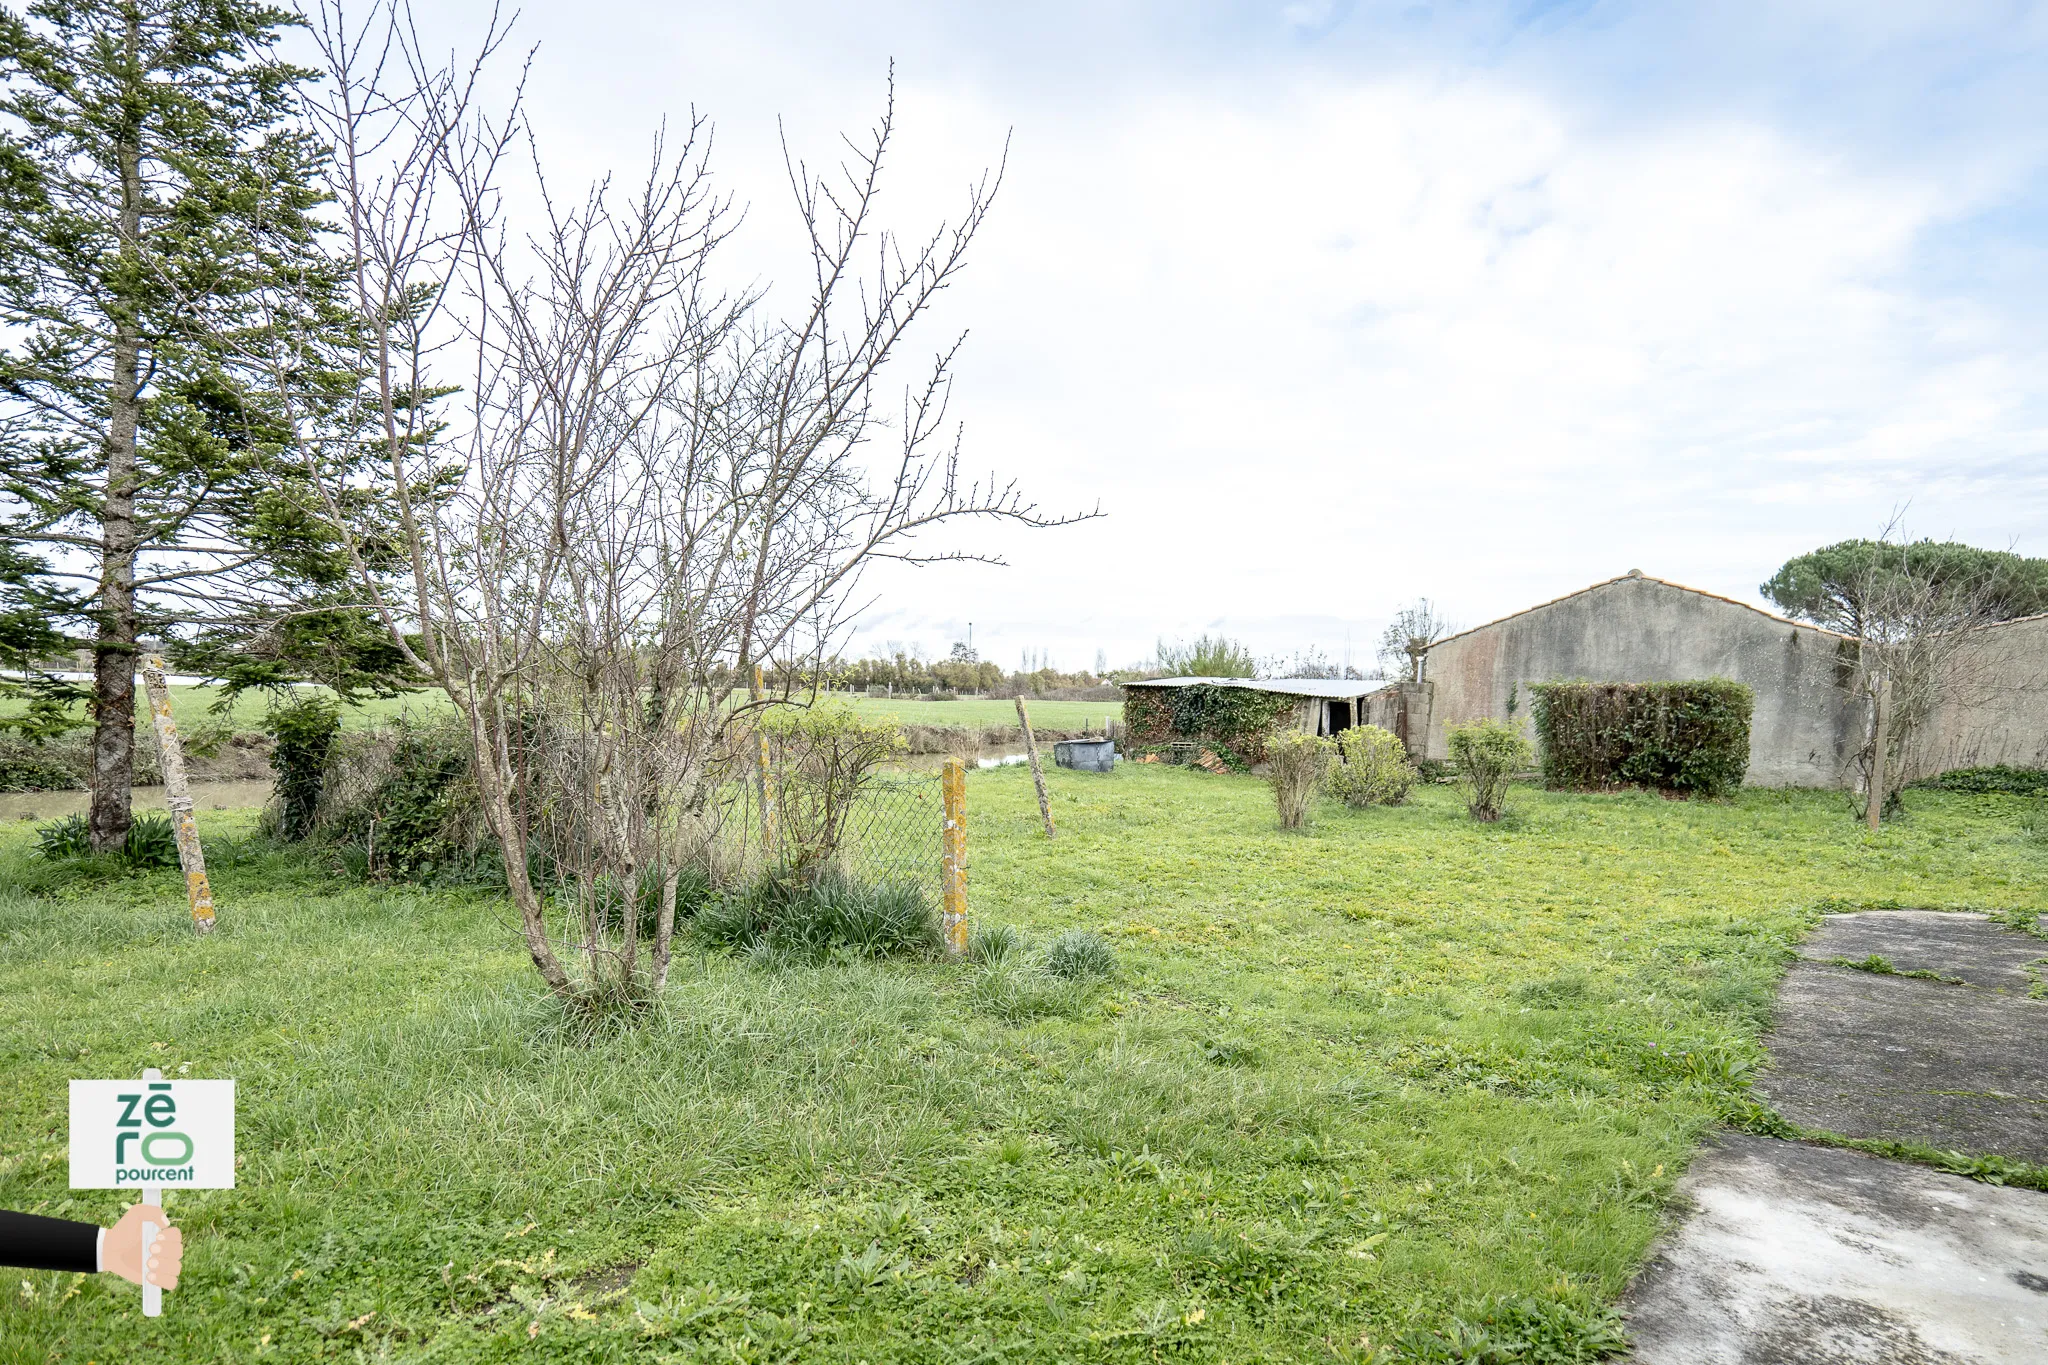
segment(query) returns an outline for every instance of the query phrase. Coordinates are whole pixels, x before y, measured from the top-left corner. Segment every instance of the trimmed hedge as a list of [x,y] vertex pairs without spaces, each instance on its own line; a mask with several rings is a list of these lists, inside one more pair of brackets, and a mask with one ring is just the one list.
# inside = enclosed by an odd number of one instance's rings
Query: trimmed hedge
[[1205,684],[1194,684],[1176,688],[1128,687],[1125,692],[1124,715],[1127,745],[1133,748],[1164,745],[1177,740],[1205,741],[1228,748],[1254,763],[1265,761],[1267,741],[1294,707],[1295,697],[1248,688]]
[[1716,678],[1681,682],[1625,683],[1564,682],[1534,685],[1534,714],[1544,781],[1551,789],[1583,789],[1635,785],[1713,797],[1725,796],[1741,786],[1747,768],[1754,695],[1750,687],[1730,680]]

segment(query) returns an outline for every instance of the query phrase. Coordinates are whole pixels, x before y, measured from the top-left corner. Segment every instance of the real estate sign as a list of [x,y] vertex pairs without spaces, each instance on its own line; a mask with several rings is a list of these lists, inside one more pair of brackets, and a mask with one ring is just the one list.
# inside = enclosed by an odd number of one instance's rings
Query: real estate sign
[[72,1188],[233,1188],[235,1181],[234,1132],[234,1080],[160,1080],[153,1076],[140,1080],[74,1080],[70,1082],[70,1184]]

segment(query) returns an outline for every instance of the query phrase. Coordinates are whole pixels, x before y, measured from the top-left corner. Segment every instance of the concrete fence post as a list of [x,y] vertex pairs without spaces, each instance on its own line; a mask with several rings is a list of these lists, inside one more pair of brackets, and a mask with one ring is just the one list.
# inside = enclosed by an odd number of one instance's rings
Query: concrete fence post
[[943,818],[942,845],[942,920],[946,949],[950,956],[963,958],[967,949],[966,843],[966,814],[964,780],[965,766],[959,757],[950,757],[945,763],[942,776]]
[[171,820],[174,828],[181,867],[184,872],[195,933],[208,933],[215,927],[215,910],[182,756],[181,743],[172,712],[162,656],[153,652],[144,655],[143,672],[145,691],[152,713]]

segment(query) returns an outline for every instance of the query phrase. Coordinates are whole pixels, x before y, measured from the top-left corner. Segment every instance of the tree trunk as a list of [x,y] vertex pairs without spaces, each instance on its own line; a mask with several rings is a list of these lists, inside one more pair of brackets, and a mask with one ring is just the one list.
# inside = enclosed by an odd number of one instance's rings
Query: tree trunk
[[[135,588],[137,533],[135,513],[140,336],[132,300],[115,299],[110,308],[115,326],[109,393],[109,427],[105,445],[105,489],[101,519],[101,565],[94,658],[93,741],[89,829],[92,849],[100,853],[121,848],[131,823],[130,793],[134,764],[134,678],[137,631]],[[132,144],[119,147],[121,178],[120,232],[125,250],[133,255],[139,243],[141,216],[140,150]],[[132,50],[138,39],[132,18],[129,39]]]
[[1888,750],[1890,741],[1891,703],[1889,678],[1878,678],[1873,691],[1873,747],[1870,768],[1866,820],[1868,829],[1879,830],[1888,793]]
[[572,999],[577,992],[547,941],[543,901],[529,876],[525,830],[514,815],[492,727],[486,724],[481,712],[485,702],[478,701],[473,679],[466,697],[455,698],[467,710],[475,756],[473,769],[478,781],[480,802],[488,825],[499,840],[509,891],[520,916],[522,933],[535,966],[550,990],[563,999]]

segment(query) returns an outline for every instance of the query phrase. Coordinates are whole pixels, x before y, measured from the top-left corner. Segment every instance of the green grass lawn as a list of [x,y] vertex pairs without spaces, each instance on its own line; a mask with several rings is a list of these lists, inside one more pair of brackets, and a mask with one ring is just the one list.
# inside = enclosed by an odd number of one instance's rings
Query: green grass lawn
[[2048,852],[2023,798],[1914,792],[1908,818],[1870,836],[1836,795],[1750,791],[1728,805],[1519,791],[1508,822],[1473,825],[1452,788],[1426,788],[1406,807],[1354,812],[1329,804],[1306,833],[1282,833],[1260,782],[1134,764],[1107,778],[1050,771],[1059,839],[1047,843],[1021,769],[978,771],[969,782],[973,914],[1045,938],[1068,927],[1098,928],[1118,946],[1120,975],[1092,991],[934,961],[791,966],[685,952],[659,1020],[635,1032],[579,1043],[540,994],[504,903],[479,892],[345,885],[310,859],[235,840],[248,818],[210,816],[221,931],[193,940],[173,873],[100,880],[27,861],[20,831],[0,843],[0,1206],[112,1221],[121,1197],[66,1189],[65,1081],[141,1070],[238,1080],[239,1188],[173,1196],[188,1248],[186,1282],[147,1323],[132,1287],[104,1278],[10,1271],[0,1295],[0,1361],[1273,1361],[1480,1358],[1376,1349],[1410,1331],[1472,1332],[1505,1315],[1548,1347],[1493,1359],[1570,1360],[1645,1252],[1670,1185],[1713,1123],[1740,1113],[1787,950],[1831,902],[2039,911],[2048,905]]

